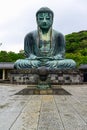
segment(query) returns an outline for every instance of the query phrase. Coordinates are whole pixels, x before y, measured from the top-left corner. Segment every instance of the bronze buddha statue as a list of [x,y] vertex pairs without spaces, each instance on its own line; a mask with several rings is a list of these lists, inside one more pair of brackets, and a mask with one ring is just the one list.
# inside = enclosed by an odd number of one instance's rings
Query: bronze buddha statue
[[65,56],[65,39],[62,33],[59,32],[53,29],[52,28],[53,21],[54,15],[53,11],[50,9],[46,7],[43,7],[39,9],[36,14],[37,28],[37,30],[31,32],[26,35],[24,41],[24,50],[26,58],[24,59],[20,59],[15,62],[14,67],[14,68],[19,69],[23,69],[36,68],[41,67],[43,66],[48,68],[49,69],[68,69],[75,68],[76,66],[76,64],[74,60],[70,59],[65,59],[64,54]]

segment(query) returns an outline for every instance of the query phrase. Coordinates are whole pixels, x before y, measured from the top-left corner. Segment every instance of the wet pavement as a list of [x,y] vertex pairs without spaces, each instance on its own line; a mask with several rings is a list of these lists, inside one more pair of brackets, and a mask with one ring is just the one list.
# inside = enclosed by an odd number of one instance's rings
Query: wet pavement
[[15,94],[24,89],[27,88],[27,85],[8,85],[0,84],[0,130],[87,130],[87,85],[62,85],[61,87],[71,94],[72,95],[15,95]]

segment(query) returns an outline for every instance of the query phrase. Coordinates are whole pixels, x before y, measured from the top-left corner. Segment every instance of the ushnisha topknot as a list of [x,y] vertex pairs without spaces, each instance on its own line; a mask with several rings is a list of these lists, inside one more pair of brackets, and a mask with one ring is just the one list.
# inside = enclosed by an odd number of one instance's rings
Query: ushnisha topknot
[[47,12],[52,14],[52,17],[54,17],[54,13],[53,12],[50,8],[46,7],[43,7],[39,9],[36,13],[36,18],[39,13]]

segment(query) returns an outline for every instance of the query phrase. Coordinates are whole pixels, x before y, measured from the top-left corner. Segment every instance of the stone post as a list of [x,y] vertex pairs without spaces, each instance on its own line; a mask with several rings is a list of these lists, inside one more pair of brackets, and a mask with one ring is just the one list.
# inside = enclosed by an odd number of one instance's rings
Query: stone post
[[2,79],[5,80],[5,69],[3,69],[3,72]]

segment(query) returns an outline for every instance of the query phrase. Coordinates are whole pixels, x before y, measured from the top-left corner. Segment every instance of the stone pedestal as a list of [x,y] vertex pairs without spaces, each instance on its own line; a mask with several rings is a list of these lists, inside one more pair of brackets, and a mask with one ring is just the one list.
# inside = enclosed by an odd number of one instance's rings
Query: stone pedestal
[[[76,69],[74,70],[48,70],[47,80],[48,80],[50,84],[79,84],[83,83],[83,73]],[[9,75],[10,79],[10,83],[15,84],[37,84],[37,86],[40,79],[38,72],[38,69],[29,69],[27,70],[14,70],[10,72],[10,77]]]

